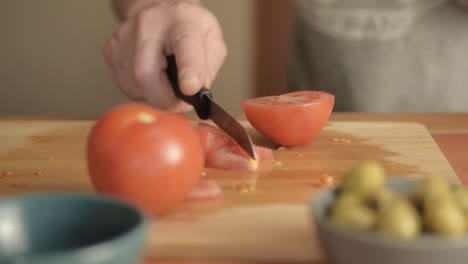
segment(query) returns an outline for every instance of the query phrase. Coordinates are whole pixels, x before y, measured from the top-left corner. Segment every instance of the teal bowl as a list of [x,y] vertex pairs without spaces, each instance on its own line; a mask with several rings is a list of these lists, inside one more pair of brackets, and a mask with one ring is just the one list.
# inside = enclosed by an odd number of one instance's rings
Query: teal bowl
[[146,216],[138,209],[122,201],[107,197],[81,194],[33,194],[0,199],[0,263],[5,264],[122,264],[138,264],[142,259],[145,235],[148,224]]
[[[374,233],[361,233],[345,230],[336,226],[329,222],[328,217],[328,212],[335,199],[335,189],[326,189],[321,191],[313,197],[311,204],[311,215],[321,246],[329,264],[405,264],[459,264],[468,263],[468,235],[458,239],[450,239],[435,235],[427,234],[423,234],[418,238],[412,241],[405,241],[386,239]],[[417,179],[400,179],[390,178],[386,183],[387,187],[402,194],[410,194],[416,184]]]

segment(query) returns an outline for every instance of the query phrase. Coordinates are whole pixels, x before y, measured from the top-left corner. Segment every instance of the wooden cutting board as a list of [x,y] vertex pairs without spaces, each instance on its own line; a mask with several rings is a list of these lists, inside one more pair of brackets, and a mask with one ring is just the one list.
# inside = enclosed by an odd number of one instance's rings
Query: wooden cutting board
[[[225,200],[221,202],[184,203],[173,213],[155,220],[148,236],[147,256],[158,258],[228,258],[254,260],[321,261],[322,257],[315,235],[307,204],[316,191],[320,189],[319,180],[326,173],[339,181],[343,173],[358,160],[370,159],[381,161],[389,175],[397,177],[422,177],[432,174],[443,175],[455,181],[459,180],[425,127],[416,123],[380,122],[329,122],[317,139],[309,145],[301,148],[274,150],[276,162],[262,164],[260,172],[256,173],[226,171],[207,169],[204,178],[217,180],[224,189]],[[16,175],[0,179],[0,196],[12,195],[21,193],[63,191],[93,192],[86,172],[85,153],[86,136],[93,122],[88,121],[0,121],[0,171],[12,171]],[[243,120],[242,122],[253,136],[255,142],[272,147],[274,146],[258,134]],[[244,192],[238,189],[242,185],[255,187],[255,191]]]

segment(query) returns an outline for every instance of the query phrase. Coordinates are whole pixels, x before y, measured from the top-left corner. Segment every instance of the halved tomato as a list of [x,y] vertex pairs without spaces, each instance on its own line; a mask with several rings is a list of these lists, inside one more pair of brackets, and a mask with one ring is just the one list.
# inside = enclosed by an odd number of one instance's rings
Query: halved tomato
[[320,91],[300,91],[283,94],[278,96],[270,96],[247,99],[242,102],[242,106],[247,119],[254,128],[268,139],[280,145],[289,147],[306,145],[316,138],[328,120],[333,109],[335,96],[331,94]]
[[237,142],[226,133],[220,129],[214,126],[201,122],[197,126],[197,127],[205,153],[206,165],[207,167],[230,170],[236,170],[253,171],[257,170],[259,161],[264,160],[273,160],[273,154],[271,149],[258,146],[254,146],[257,156],[257,160],[253,160],[240,146]]

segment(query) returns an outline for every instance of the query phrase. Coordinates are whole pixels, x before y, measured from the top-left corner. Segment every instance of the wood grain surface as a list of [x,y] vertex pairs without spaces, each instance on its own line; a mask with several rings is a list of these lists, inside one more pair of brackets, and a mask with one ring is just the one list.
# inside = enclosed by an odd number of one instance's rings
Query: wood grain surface
[[[382,161],[389,175],[396,177],[421,177],[433,174],[443,175],[456,182],[458,178],[426,128],[420,124],[408,122],[367,122],[331,121],[313,143],[301,148],[274,150],[275,162],[263,163],[258,173],[237,172],[206,169],[206,179],[216,179],[221,185],[225,193],[225,200],[221,202],[184,203],[172,213],[154,221],[149,236],[146,253],[149,258],[164,259],[236,259],[252,261],[274,261],[320,262],[322,257],[309,215],[307,203],[320,188],[319,180],[325,174],[330,175],[339,181],[344,172],[357,161],[367,159]],[[0,171],[12,171],[16,175],[0,179],[0,195],[4,196],[35,192],[93,192],[86,170],[85,155],[85,143],[92,121],[0,120]],[[242,122],[249,130],[258,144],[276,147],[259,135],[243,120]],[[255,187],[255,191],[244,193],[235,189],[240,184]]]

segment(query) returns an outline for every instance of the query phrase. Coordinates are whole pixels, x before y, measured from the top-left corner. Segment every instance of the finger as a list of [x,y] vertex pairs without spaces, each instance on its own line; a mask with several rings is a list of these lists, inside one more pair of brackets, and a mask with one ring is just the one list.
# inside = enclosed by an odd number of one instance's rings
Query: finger
[[163,46],[161,39],[162,33],[155,32],[150,38],[138,36],[139,41],[135,45],[131,72],[137,86],[141,89],[143,96],[152,106],[163,109],[167,109],[176,103],[177,99],[171,89],[172,89],[166,76],[165,75],[166,62],[162,52]]
[[[184,113],[192,111],[193,107],[186,103],[178,99],[174,94],[173,89],[168,78],[166,70],[160,70],[165,68],[161,67],[157,73],[153,75],[155,81],[151,84],[143,87],[146,87],[142,90],[143,94],[149,104],[158,108],[171,112]],[[165,56],[160,55],[161,64],[165,63]]]
[[204,29],[200,26],[198,21],[193,21],[193,16],[178,16],[181,18],[175,21],[170,28],[169,35],[170,46],[174,53],[178,69],[179,82],[182,93],[189,95],[195,94],[204,84],[206,76],[206,61],[204,35]]
[[215,79],[220,69],[224,62],[227,55],[227,49],[220,29],[217,27],[209,31],[205,39],[206,55],[206,77],[204,85],[209,88]]
[[[171,112],[183,113],[192,111],[193,108],[189,105],[181,101],[177,98],[175,96],[168,78],[166,71],[160,71],[153,75],[155,81],[150,85],[144,86],[143,95],[148,103],[153,106]],[[166,57],[161,56],[162,61]]]
[[128,79],[124,73],[124,70],[121,65],[124,64],[121,49],[121,44],[119,42],[115,32],[106,42],[103,48],[103,52],[104,58],[110,72],[113,81],[120,90],[128,97],[135,100],[142,100],[142,94],[137,89],[132,89],[133,85]]
[[[155,107],[169,111],[176,112],[186,111],[190,108],[185,104],[181,103],[176,97],[169,82],[166,71],[167,63],[164,51],[164,47],[166,43],[167,27],[163,25],[167,20],[164,14],[161,14],[155,9],[145,14],[136,22],[136,27],[134,39],[134,47],[132,47],[133,59],[131,72],[137,87],[141,89],[143,96],[149,104]],[[148,25],[156,25],[161,25],[158,27],[148,27]]]
[[116,43],[115,45],[113,36],[110,36],[106,41],[103,46],[102,51],[102,53],[104,57],[104,59],[108,67],[112,67],[116,64],[115,63],[113,56],[113,50],[115,50]]

